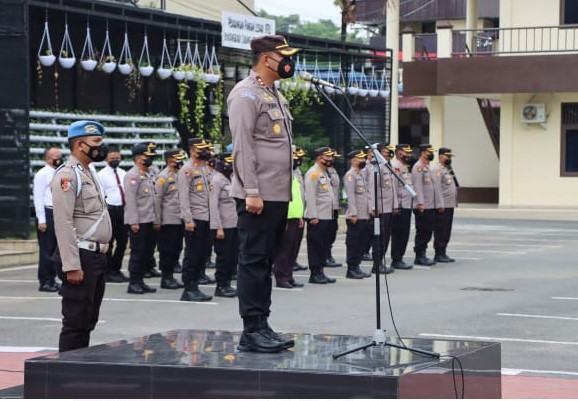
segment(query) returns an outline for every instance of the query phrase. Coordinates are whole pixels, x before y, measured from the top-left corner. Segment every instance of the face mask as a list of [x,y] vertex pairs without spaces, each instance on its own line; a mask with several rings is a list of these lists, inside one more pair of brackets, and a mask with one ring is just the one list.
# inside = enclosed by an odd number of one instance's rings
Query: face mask
[[180,169],[183,165],[184,167],[184,161],[180,160],[181,161],[175,161],[175,167],[176,169]]
[[323,163],[327,168],[332,167],[333,163],[333,161],[331,160],[323,160]]
[[427,160],[429,161],[433,161],[434,157],[434,156],[432,153],[428,153],[427,156]]
[[108,162],[109,166],[113,169],[118,167],[120,163],[120,160],[112,160]]
[[294,170],[298,168],[302,165],[302,160],[300,159],[294,159],[293,162],[293,168]]
[[411,164],[415,162],[415,157],[412,155],[408,155],[410,156],[404,156],[403,159],[406,164]]
[[60,166],[63,162],[63,160],[62,158],[58,158],[56,159],[52,159],[52,166],[56,168]]
[[[277,72],[280,78],[283,79],[289,78],[293,76],[295,71],[295,67],[293,62],[290,58],[286,57],[285,57],[280,60],[278,60],[271,58],[272,59],[278,62],[277,70],[274,72]],[[271,69],[273,68],[268,67]]]
[[360,169],[362,169],[366,167],[366,161],[361,161],[363,162],[359,162],[358,167]]
[[97,146],[92,146],[86,143],[87,142],[81,142],[90,148],[88,152],[82,152],[85,154],[93,161],[96,162],[100,162],[105,160],[108,153],[108,148],[107,146],[102,144]]
[[145,167],[149,167],[152,166],[153,162],[152,158],[145,158],[147,159],[143,159],[143,164]]
[[388,151],[388,157],[393,158],[394,156],[394,151],[390,151],[392,150]]
[[451,159],[447,159],[444,161],[444,165],[447,166],[451,166],[452,162],[452,160]]
[[200,160],[207,161],[211,159],[211,155],[212,156],[210,151],[203,149],[198,152],[198,157]]

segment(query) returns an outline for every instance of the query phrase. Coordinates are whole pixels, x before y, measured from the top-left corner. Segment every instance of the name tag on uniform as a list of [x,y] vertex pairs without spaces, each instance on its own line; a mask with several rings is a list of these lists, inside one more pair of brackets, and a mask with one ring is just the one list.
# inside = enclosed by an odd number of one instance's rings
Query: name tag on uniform
[[323,191],[327,191],[328,190],[328,186],[327,184],[323,184],[322,186],[321,184],[321,188]]
[[430,183],[431,181],[431,179],[429,177],[425,177],[424,180],[425,183]]
[[355,188],[357,188],[357,192],[360,193],[364,193],[365,191],[365,187],[363,186],[359,185]]

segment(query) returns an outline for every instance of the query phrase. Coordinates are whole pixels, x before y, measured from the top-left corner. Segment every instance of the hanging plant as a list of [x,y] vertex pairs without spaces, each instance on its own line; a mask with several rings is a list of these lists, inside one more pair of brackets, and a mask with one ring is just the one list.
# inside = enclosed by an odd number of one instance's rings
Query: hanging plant
[[281,81],[279,88],[281,93],[283,94],[290,106],[290,108],[295,108],[305,106],[309,107],[315,104],[323,104],[322,100],[319,94],[315,90],[311,90],[305,85],[305,81],[300,77],[295,77],[294,79],[290,80]]
[[82,68],[87,71],[93,71],[96,67],[98,63],[96,60],[95,52],[94,51],[90,32],[90,28],[87,22],[86,35],[85,41],[83,47],[80,60]]
[[188,133],[192,133],[192,129],[191,116],[190,110],[191,102],[188,93],[190,86],[188,81],[184,80],[178,82],[177,86],[179,103],[180,105],[179,122],[186,127]]
[[130,75],[134,68],[128,39],[128,35],[126,31],[125,31],[123,44],[119,58],[118,68],[120,73],[124,75]]
[[36,71],[37,73],[37,83],[40,87],[42,85],[43,81],[43,71],[41,62],[38,59],[37,61]]
[[[44,29],[40,45],[38,52],[38,58],[40,62],[43,66],[49,67],[53,65],[56,59],[53,53],[48,25],[48,21],[46,20],[44,25]],[[46,43],[46,49],[44,47]]]
[[61,66],[66,69],[70,69],[74,66],[76,61],[73,47],[68,29],[68,25],[66,22],[65,26],[65,30],[58,59]]
[[143,45],[138,62],[139,66],[139,71],[141,76],[148,77],[154,72],[154,68],[150,61],[150,57],[147,36],[145,32],[143,43]]
[[116,60],[112,53],[111,49],[110,42],[108,27],[108,22],[105,35],[105,39],[99,62],[99,69],[106,73],[111,74],[115,70],[117,65]]
[[158,77],[162,80],[166,79],[172,75],[172,66],[170,57],[167,44],[166,37],[163,37],[163,43],[162,50],[161,61],[157,69],[157,73]]
[[196,127],[198,132],[197,136],[201,137],[203,136],[206,101],[207,100],[205,90],[208,86],[207,82],[203,79],[196,81],[195,101],[194,118]]
[[224,99],[223,90],[223,82],[219,73],[219,78],[216,83],[213,92],[213,104],[210,105],[211,113],[213,116],[213,123],[209,135],[213,143],[218,143],[222,144],[223,140],[222,127],[222,119]]
[[177,39],[177,45],[174,59],[173,64],[173,70],[172,74],[174,79],[178,81],[182,81],[185,77],[185,64],[183,60],[182,52],[181,50],[180,39]]
[[139,69],[133,69],[125,80],[125,85],[128,90],[128,103],[132,103],[135,101],[137,93],[140,89],[142,85],[141,77]]

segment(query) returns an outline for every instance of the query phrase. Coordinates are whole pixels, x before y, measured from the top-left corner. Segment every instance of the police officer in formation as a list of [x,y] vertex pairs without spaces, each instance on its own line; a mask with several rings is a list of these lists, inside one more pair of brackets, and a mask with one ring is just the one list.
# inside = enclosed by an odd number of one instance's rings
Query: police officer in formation
[[159,232],[158,250],[159,252],[159,265],[162,276],[160,284],[161,288],[174,290],[185,287],[182,283],[174,278],[174,268],[178,262],[178,258],[182,249],[184,229],[180,216],[180,209],[179,196],[177,184],[177,174],[184,163],[185,155],[182,150],[170,150],[164,152],[164,156],[166,163],[166,168],[161,171],[156,179],[155,188],[155,204],[156,218],[154,222],[154,229]]
[[[404,262],[403,257],[405,253],[409,239],[411,223],[411,217],[413,206],[413,197],[401,183],[396,178],[394,185],[397,195],[398,205],[397,203],[398,214],[394,214],[392,218],[391,245],[391,267],[395,269],[409,269],[414,268],[412,264]],[[406,144],[398,144],[395,148],[395,158],[391,162],[394,172],[400,176],[404,182],[412,186],[413,182],[409,168],[413,161],[412,150],[410,146]]]
[[212,176],[210,187],[210,222],[211,236],[214,241],[214,248],[216,255],[215,267],[216,271],[215,276],[217,284],[214,296],[232,298],[237,296],[237,290],[231,286],[231,279],[236,272],[238,260],[237,216],[236,211],[236,201],[230,196],[231,182],[231,176],[233,168],[233,157],[231,153],[225,153],[218,156]]
[[95,170],[90,163],[104,161],[107,151],[103,143],[104,127],[96,121],[78,121],[71,124],[68,129],[68,139],[71,155],[68,161],[56,171],[50,186],[52,192],[54,205],[54,225],[61,263],[61,271],[59,275],[62,280],[60,291],[62,298],[62,328],[59,341],[59,353],[89,346],[90,334],[99,320],[99,312],[105,289],[105,274],[107,266],[106,254],[112,233],[112,226],[102,188]]
[[[374,172],[373,161],[374,163],[374,154],[373,149],[369,146],[365,146],[364,150],[366,154],[366,162],[365,166],[361,171],[368,185],[368,189],[372,198],[372,209],[374,209],[374,187],[370,180],[372,180]],[[370,215],[369,221],[364,232],[362,242],[362,261],[374,261],[370,252],[373,245],[374,237],[374,217]]]
[[155,267],[154,250],[156,242],[156,236],[153,225],[157,218],[155,208],[155,183],[153,173],[149,172],[153,162],[153,158],[156,154],[154,142],[142,142],[133,146],[132,151],[134,165],[127,173],[124,179],[124,186],[126,199],[125,214],[125,223],[130,227],[129,236],[130,240],[129,279],[128,293],[141,295],[147,293],[156,293],[156,288],[150,287],[144,282],[145,274]]
[[370,217],[373,212],[372,200],[363,170],[366,165],[366,154],[361,150],[353,150],[347,154],[352,168],[344,175],[343,180],[348,202],[348,207],[346,213],[346,222],[347,226],[346,239],[346,257],[347,269],[346,278],[355,279],[363,279],[372,275],[364,272],[359,268],[362,261],[364,241],[365,240]]
[[287,221],[283,241],[274,261],[273,270],[275,277],[277,287],[287,289],[303,287],[303,284],[296,282],[293,277],[294,266],[296,265],[304,230],[305,190],[303,178],[300,168],[305,152],[299,147],[293,146],[293,162],[292,193],[291,200],[288,207]]
[[191,138],[188,143],[190,160],[178,172],[178,187],[181,215],[185,225],[185,252],[182,277],[185,287],[180,300],[199,302],[209,301],[213,298],[198,289],[202,279],[207,282],[208,278],[204,277],[204,271],[208,254],[210,230],[209,219],[210,215],[209,206],[210,180],[209,182],[207,163],[212,156],[210,141],[203,138]]
[[327,175],[329,176],[331,185],[334,193],[333,212],[333,219],[331,220],[330,239],[329,253],[326,260],[325,265],[327,267],[342,267],[341,263],[336,262],[332,254],[332,247],[336,239],[338,230],[338,224],[340,205],[340,178],[333,164],[336,158],[341,157],[341,155],[335,150],[333,150],[333,157],[331,161],[328,157],[325,161]]
[[433,234],[436,217],[436,213],[444,213],[444,205],[441,190],[440,181],[435,176],[431,169],[430,163],[433,159],[435,150],[430,144],[422,144],[420,147],[420,158],[414,165],[412,169],[412,179],[416,194],[414,211],[415,219],[415,225],[416,229],[414,250],[416,255],[414,262],[415,265],[431,266],[437,264],[434,260],[427,258],[426,254],[427,246]]
[[327,169],[333,163],[334,151],[329,147],[320,147],[315,150],[315,163],[307,172],[305,176],[305,194],[306,202],[305,217],[307,221],[307,242],[308,262],[311,273],[309,282],[313,284],[322,284],[335,283],[336,279],[326,276],[323,270],[330,253],[334,214],[335,195]]
[[[395,178],[391,172],[386,166],[379,164],[378,182],[377,189],[377,207],[376,216],[379,217],[380,225],[380,235],[376,239],[372,229],[372,238],[374,241],[372,246],[373,256],[373,264],[372,273],[376,273],[379,268],[379,273],[386,274],[394,272],[393,268],[387,267],[384,261],[390,239],[392,224],[392,215],[398,213],[398,203],[396,186],[394,182]],[[394,154],[394,147],[390,145],[385,145],[378,143],[376,148],[385,159],[389,164]],[[374,192],[374,174],[369,174],[369,191]]]
[[457,191],[458,183],[451,165],[453,154],[451,148],[441,147],[438,152],[438,163],[433,169],[434,176],[440,183],[444,209],[442,213],[436,214],[434,232],[434,244],[435,254],[434,261],[441,263],[448,263],[456,261],[447,255],[447,246],[450,239],[453,221],[454,210],[457,205]]

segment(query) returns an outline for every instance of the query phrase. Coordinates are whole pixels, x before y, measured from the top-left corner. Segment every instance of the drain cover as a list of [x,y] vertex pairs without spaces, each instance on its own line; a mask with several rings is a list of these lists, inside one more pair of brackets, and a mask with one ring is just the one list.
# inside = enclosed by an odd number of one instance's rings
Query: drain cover
[[461,290],[468,291],[480,291],[493,292],[497,292],[501,291],[502,292],[509,291],[513,291],[513,289],[503,288],[482,287],[466,287],[461,289]]

